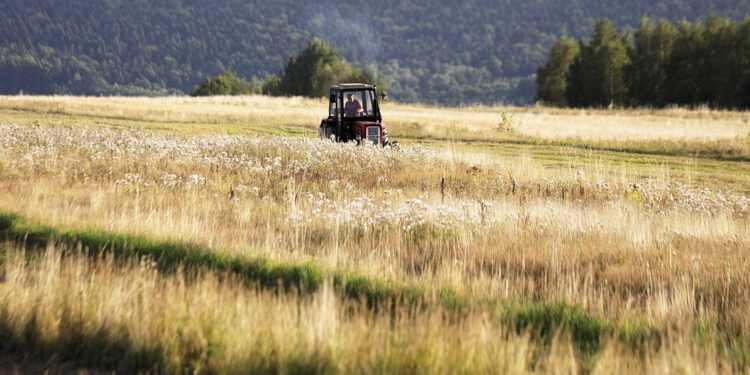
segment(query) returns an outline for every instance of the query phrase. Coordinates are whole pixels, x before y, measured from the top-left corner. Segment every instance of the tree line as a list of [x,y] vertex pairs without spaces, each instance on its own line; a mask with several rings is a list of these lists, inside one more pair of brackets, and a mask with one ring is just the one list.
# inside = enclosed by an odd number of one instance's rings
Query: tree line
[[228,70],[214,77],[206,78],[190,92],[190,96],[261,94],[276,96],[293,96],[322,97],[327,96],[331,85],[336,83],[347,82],[354,82],[378,85],[381,90],[385,88],[385,83],[367,68],[357,68],[338,55],[338,51],[320,39],[314,39],[297,55],[290,58],[279,75],[271,74],[261,81],[254,77],[249,80],[241,79],[235,72]]
[[603,18],[596,25],[591,39],[587,42],[561,38],[551,47],[549,60],[537,69],[537,101],[554,106],[589,107],[628,106],[638,107],[693,106],[707,105],[713,108],[744,109],[750,108],[750,16],[737,25],[728,19],[712,16],[704,22],[674,24],[664,19],[657,22],[644,18],[631,35],[617,33],[612,22]]
[[644,14],[676,20],[685,18],[691,20],[713,12],[737,21],[747,15],[746,1],[730,0],[636,0],[625,2],[614,0],[540,0],[521,2],[489,0],[384,0],[380,1],[288,0],[265,1],[257,0],[37,0],[15,1],[0,1],[0,94],[27,94],[160,95],[188,93],[204,78],[231,71],[259,85],[271,73],[280,77],[286,63],[316,37],[335,47],[348,62],[388,78],[390,97],[399,101],[454,105],[481,103],[530,104],[534,100],[536,67],[545,61],[550,46],[563,34],[579,39],[590,33],[598,18],[609,17],[620,28],[636,22]]

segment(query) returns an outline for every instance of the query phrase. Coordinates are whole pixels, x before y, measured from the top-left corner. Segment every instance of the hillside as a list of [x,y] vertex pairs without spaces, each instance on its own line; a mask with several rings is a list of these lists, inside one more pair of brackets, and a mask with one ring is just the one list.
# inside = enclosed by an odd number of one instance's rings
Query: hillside
[[0,94],[33,93],[155,95],[187,92],[205,76],[231,68],[247,79],[275,73],[312,38],[319,37],[336,46],[344,57],[357,64],[373,67],[390,82],[389,93],[398,101],[451,104],[504,102],[518,104],[530,103],[534,95],[534,71],[545,59],[550,45],[563,34],[580,39],[590,34],[596,19],[610,17],[620,29],[635,25],[644,15],[667,18],[673,21],[699,19],[713,13],[737,20],[749,14],[750,0],[729,1],[670,0],[654,3],[641,0],[624,4],[614,1],[579,0],[570,2],[473,0],[464,2],[423,0],[366,2],[357,0],[347,2],[317,1],[299,3],[283,0],[270,2],[230,0],[135,0],[131,1],[109,0],[47,0],[17,1],[3,0],[0,8]]

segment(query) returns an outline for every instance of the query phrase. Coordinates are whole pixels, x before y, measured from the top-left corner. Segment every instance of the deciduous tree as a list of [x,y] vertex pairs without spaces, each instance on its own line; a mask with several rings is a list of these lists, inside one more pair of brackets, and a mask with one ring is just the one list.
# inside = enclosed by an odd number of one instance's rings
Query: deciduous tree
[[580,51],[580,46],[574,41],[568,38],[563,37],[552,46],[548,62],[540,66],[537,71],[537,92],[535,100],[542,102],[547,105],[563,107],[568,104],[565,95],[567,84],[567,77],[572,63]]

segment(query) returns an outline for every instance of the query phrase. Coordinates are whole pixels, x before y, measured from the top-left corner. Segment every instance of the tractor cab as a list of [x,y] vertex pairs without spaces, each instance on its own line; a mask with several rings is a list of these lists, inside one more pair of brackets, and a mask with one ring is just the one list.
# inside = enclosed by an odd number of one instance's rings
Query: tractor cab
[[322,120],[319,131],[319,138],[332,139],[338,142],[355,141],[359,144],[368,143],[381,146],[388,146],[387,132],[383,123],[377,97],[376,86],[357,83],[343,83],[331,86],[329,98],[329,112],[328,117]]

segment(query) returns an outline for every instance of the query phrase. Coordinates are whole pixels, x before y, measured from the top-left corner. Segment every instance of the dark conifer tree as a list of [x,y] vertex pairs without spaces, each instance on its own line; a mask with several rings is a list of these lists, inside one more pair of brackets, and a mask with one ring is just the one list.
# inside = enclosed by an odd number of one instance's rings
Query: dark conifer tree
[[666,102],[666,91],[667,65],[669,61],[677,32],[674,26],[666,20],[661,20],[655,29],[652,23],[645,17],[639,25],[634,34],[634,47],[631,51],[630,56],[631,63],[625,68],[628,90],[629,104],[636,106],[663,106]]
[[735,87],[735,93],[733,99],[733,105],[738,108],[750,108],[750,17],[747,17],[739,27],[736,34],[737,55],[736,57],[738,77]]
[[705,102],[700,85],[700,76],[704,74],[705,60],[703,48],[703,25],[699,23],[692,25],[687,22],[683,22],[679,25],[677,37],[674,44],[671,57],[667,65],[666,94],[666,103],[687,106],[693,105],[701,101]]
[[627,87],[625,83],[624,70],[625,66],[629,64],[629,42],[627,37],[617,33],[612,22],[606,19],[601,19],[596,25],[593,37],[590,43],[582,47],[580,54],[571,67],[570,75],[571,79],[570,85],[571,89],[567,95],[569,103],[575,106],[583,106],[602,107],[626,104],[627,94]]
[[737,52],[736,27],[731,21],[714,16],[710,16],[706,22],[700,52],[704,57],[703,61],[705,65],[701,69],[699,77],[699,88],[700,96],[698,104],[707,104],[713,108],[732,107],[733,97],[735,93],[736,80],[739,76],[739,67],[736,62]]

